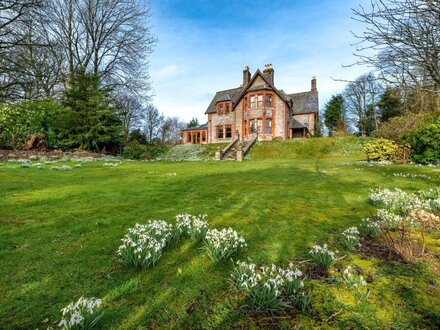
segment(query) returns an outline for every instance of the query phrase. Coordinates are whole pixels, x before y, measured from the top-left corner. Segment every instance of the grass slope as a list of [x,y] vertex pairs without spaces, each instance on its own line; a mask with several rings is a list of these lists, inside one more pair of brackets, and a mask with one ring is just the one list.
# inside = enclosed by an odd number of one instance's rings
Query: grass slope
[[[211,227],[218,228],[231,226],[244,236],[249,246],[241,258],[252,257],[256,263],[287,263],[291,257],[307,257],[310,246],[316,242],[329,242],[331,246],[340,249],[339,234],[349,226],[359,224],[362,218],[371,215],[373,208],[367,201],[369,189],[376,187],[401,188],[411,192],[439,182],[439,172],[429,167],[399,166],[372,167],[356,164],[355,157],[325,157],[318,159],[304,156],[305,148],[301,158],[246,161],[242,163],[230,162],[127,162],[115,167],[104,167],[101,162],[87,163],[71,171],[63,172],[32,168],[21,168],[16,164],[0,164],[0,329],[23,329],[55,327],[60,317],[60,309],[81,296],[105,297],[106,309],[101,324],[103,329],[173,328],[224,329],[245,325],[251,328],[261,326],[261,318],[253,317],[240,308],[246,302],[233,292],[226,281],[232,269],[230,261],[214,265],[202,250],[186,241],[167,250],[155,268],[145,271],[126,269],[117,262],[116,251],[128,227],[154,219],[173,221],[177,213],[208,213]],[[341,264],[356,264],[374,276],[369,304],[355,305],[351,294],[342,284],[311,281],[313,311],[309,314],[299,314],[277,321],[277,326],[332,329],[343,328],[397,329],[420,328],[434,328],[440,324],[440,291],[438,285],[440,278],[424,265],[410,266],[348,254]],[[261,160],[265,144],[256,147],[250,158]],[[408,173],[428,176],[409,178],[395,177],[392,173]],[[431,249],[438,248],[439,234],[431,236]],[[282,146],[285,152],[281,158],[288,157],[288,147]]]

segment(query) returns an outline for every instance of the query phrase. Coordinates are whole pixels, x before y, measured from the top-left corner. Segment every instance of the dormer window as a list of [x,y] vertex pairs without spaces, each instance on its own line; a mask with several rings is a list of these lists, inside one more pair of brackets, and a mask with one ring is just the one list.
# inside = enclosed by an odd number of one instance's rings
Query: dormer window
[[223,113],[223,104],[219,104],[217,107],[217,113],[220,115],[224,114]]
[[227,104],[225,106],[225,112],[224,110],[225,115],[229,114],[230,110],[230,106],[231,105]]

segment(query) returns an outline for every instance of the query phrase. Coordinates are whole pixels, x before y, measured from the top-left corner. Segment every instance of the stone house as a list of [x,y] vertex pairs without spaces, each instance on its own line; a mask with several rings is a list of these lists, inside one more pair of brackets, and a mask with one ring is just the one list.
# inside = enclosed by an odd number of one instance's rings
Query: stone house
[[258,140],[271,140],[275,138],[288,139],[309,137],[314,135],[317,127],[319,105],[318,100],[317,79],[313,77],[310,91],[300,93],[288,94],[282,90],[275,87],[274,70],[270,63],[263,71],[257,70],[252,77],[248,65],[243,69],[243,81],[240,87],[217,92],[212,100],[205,113],[208,117],[208,123],[182,131],[182,143],[190,143],[199,144],[206,143],[229,142],[238,134],[242,140],[247,140],[258,134]]

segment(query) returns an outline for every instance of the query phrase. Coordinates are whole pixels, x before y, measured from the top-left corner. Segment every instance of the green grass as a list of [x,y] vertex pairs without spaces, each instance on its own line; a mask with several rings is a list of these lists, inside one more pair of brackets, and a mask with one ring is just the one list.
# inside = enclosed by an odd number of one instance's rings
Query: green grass
[[[367,201],[369,190],[375,187],[401,188],[411,192],[438,183],[440,173],[429,167],[399,166],[370,167],[356,164],[355,160],[360,159],[358,141],[340,140],[324,142],[358,150],[347,153],[318,147],[318,140],[310,139],[311,148],[326,150],[314,158],[292,142],[276,142],[258,145],[250,156],[252,161],[238,162],[126,162],[117,167],[103,167],[101,162],[87,163],[70,171],[62,172],[31,168],[26,169],[10,163],[0,165],[0,329],[29,329],[55,327],[60,318],[60,309],[80,296],[104,298],[106,307],[101,323],[102,329],[179,328],[206,329],[225,329],[246,324],[250,328],[271,326],[265,317],[252,315],[240,308],[246,302],[229,287],[227,279],[232,269],[232,262],[213,263],[200,247],[184,241],[167,250],[155,268],[144,271],[126,269],[117,262],[116,251],[127,228],[150,219],[174,220],[175,215],[181,213],[208,213],[211,227],[219,228],[231,226],[245,237],[249,247],[240,257],[252,257],[254,262],[262,264],[286,264],[290,258],[307,257],[310,246],[316,242],[326,242],[344,252],[339,238],[342,231],[350,226],[359,224],[362,218],[370,215],[375,210]],[[348,253],[338,266],[356,264],[372,276],[370,303],[357,305],[352,294],[339,282],[310,281],[312,300],[312,313],[289,312],[293,317],[269,320],[279,327],[326,328],[330,329],[347,328],[389,329],[434,328],[440,325],[440,277],[424,264],[414,266],[392,263]],[[285,152],[272,161],[262,156],[275,146]],[[431,178],[396,178],[393,173],[425,174]],[[439,249],[439,234],[430,235],[430,249]],[[300,152],[287,152],[297,147]]]

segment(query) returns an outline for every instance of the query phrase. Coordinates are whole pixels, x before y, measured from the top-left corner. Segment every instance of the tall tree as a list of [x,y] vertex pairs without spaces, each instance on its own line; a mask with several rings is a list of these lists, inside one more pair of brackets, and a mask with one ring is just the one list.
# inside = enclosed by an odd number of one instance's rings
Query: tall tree
[[193,117],[187,125],[187,128],[190,128],[199,126],[199,122],[197,118],[195,117]]
[[174,144],[179,142],[181,138],[181,131],[186,127],[186,123],[180,120],[179,118],[175,117],[169,117],[164,120],[164,121],[161,128],[161,138],[162,142],[168,143],[172,143]]
[[327,128],[330,136],[339,127],[343,127],[344,119],[344,99],[342,95],[338,94],[332,96],[325,106],[324,111],[324,123]]
[[363,136],[370,135],[372,131],[378,127],[379,119],[377,111],[377,105],[381,92],[380,86],[377,82],[375,76],[371,73],[367,73],[359,77],[354,81],[348,84],[344,91],[344,95],[346,111],[346,117],[349,124],[355,127],[360,135]]
[[380,112],[381,122],[387,122],[392,118],[403,114],[402,106],[403,106],[398,90],[394,88],[388,87],[381,96],[377,104]]
[[440,91],[440,2],[435,0],[371,0],[369,7],[360,6],[354,10],[354,19],[364,24],[365,28],[362,34],[356,35],[359,41],[356,48],[356,54],[358,58],[357,64],[363,64],[375,68],[381,73],[381,77],[390,83],[405,87],[414,91],[427,91],[434,95]]
[[66,109],[60,119],[60,136],[64,141],[64,145],[69,148],[77,148],[95,151],[104,151],[117,152],[121,144],[122,134],[121,123],[117,115],[115,110],[111,108],[107,91],[101,86],[99,78],[92,74],[87,73],[83,70],[77,70],[75,73],[75,79],[71,80],[69,88],[65,91],[62,104]]
[[162,137],[160,137],[160,132],[164,119],[163,115],[161,115],[156,107],[152,104],[148,104],[145,110],[145,117],[144,121],[145,133],[147,137],[147,142],[151,144]]

